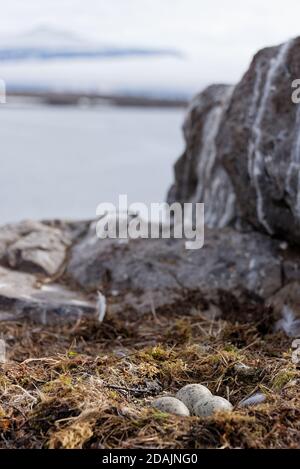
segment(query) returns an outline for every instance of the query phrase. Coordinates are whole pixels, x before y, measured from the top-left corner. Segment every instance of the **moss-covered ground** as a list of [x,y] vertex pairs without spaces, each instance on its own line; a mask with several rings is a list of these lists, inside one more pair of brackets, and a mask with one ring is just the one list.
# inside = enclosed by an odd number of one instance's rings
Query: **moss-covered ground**
[[[300,446],[300,370],[292,360],[292,341],[282,333],[273,333],[259,324],[219,320],[211,321],[196,313],[192,316],[168,313],[167,315],[148,315],[138,319],[106,317],[102,324],[80,321],[70,326],[40,326],[31,324],[1,323],[0,337],[7,343],[7,360],[0,367],[0,448],[296,448]],[[165,414],[151,408],[151,400],[157,395],[174,395],[182,385],[195,382],[205,384],[213,393],[228,398],[236,408],[232,414],[218,414],[211,418],[181,417]],[[266,401],[254,407],[238,408],[239,401],[257,392],[266,394]],[[249,366],[247,373],[240,372],[239,362]]]

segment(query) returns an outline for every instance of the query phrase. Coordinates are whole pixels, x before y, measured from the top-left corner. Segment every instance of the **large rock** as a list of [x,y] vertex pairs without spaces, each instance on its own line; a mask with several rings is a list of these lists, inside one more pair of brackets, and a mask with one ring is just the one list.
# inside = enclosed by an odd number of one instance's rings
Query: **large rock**
[[212,85],[194,98],[188,110],[183,129],[186,145],[185,152],[177,162],[175,166],[175,182],[168,194],[169,203],[177,201],[182,203],[189,202],[205,202],[206,224],[210,227],[223,227],[232,222],[236,216],[235,196],[231,182],[220,161],[216,146],[216,140],[224,114],[230,101],[233,90],[233,86],[221,85]]
[[143,239],[131,240],[126,243],[115,240],[100,240],[96,238],[95,226],[92,226],[90,232],[71,249],[67,272],[69,278],[87,292],[95,292],[99,290],[119,302],[124,311],[128,306],[139,313],[166,307],[179,302],[183,309],[185,300],[196,294],[196,302],[191,306],[208,307],[212,304],[222,309],[224,305],[224,293],[240,302],[264,301],[282,287],[283,253],[278,243],[257,232],[240,233],[230,228],[219,230],[207,230],[204,249],[190,251],[185,249],[184,240],[147,240]]
[[0,228],[0,263],[11,268],[27,272],[33,272],[42,274],[48,276],[55,276],[63,266],[68,248],[71,244],[71,237],[68,232],[48,224],[32,221],[25,221],[18,224],[14,224],[6,225]]
[[249,69],[235,89],[229,106],[223,117],[217,139],[217,149],[218,157],[223,163],[232,181],[240,211],[243,217],[258,229],[262,229],[269,234],[284,238],[293,243],[300,244],[300,105],[293,104],[291,97],[292,93],[291,85],[293,80],[300,77],[300,37],[277,47],[266,48],[256,55]]
[[189,110],[184,127],[186,149],[184,154],[175,165],[175,183],[169,193],[169,201],[190,202],[204,202],[206,207],[206,221],[208,226],[222,227],[230,223],[238,215],[244,222],[249,223],[255,228],[295,244],[300,244],[300,105],[292,103],[292,81],[300,77],[300,38],[296,38],[282,45],[261,50],[254,58],[247,72],[235,88],[218,85],[209,87],[196,97]]
[[[37,239],[36,248],[38,252],[41,244],[37,234],[39,230],[42,241],[47,227],[58,230],[64,244],[71,243],[63,265],[53,278],[27,265],[13,269],[7,265],[0,267],[0,320],[21,320],[28,319],[45,323],[68,322],[84,317],[94,318],[98,305],[98,291],[105,295],[110,313],[137,315],[148,312],[163,314],[168,312],[201,314],[215,317],[222,314],[227,317],[234,313],[234,319],[260,320],[260,307],[266,302],[275,306],[277,317],[286,304],[292,308],[298,300],[297,286],[287,290],[288,285],[300,285],[300,255],[283,243],[258,232],[241,233],[229,227],[221,229],[206,229],[204,249],[190,251],[185,248],[185,241],[173,239],[99,240],[96,235],[95,223],[66,223],[43,224],[43,229],[34,223]],[[22,240],[21,231],[26,238],[28,233],[22,224],[10,227],[10,233],[19,233],[14,242]],[[11,244],[8,239],[1,257],[6,260]],[[35,248],[32,244],[32,257],[36,259]],[[8,233],[7,227],[3,232]]]

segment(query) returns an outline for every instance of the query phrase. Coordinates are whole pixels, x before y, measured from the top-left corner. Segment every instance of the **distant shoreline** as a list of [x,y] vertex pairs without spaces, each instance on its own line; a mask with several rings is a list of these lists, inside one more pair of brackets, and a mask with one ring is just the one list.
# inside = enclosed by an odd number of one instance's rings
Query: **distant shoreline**
[[89,93],[78,93],[56,92],[40,92],[18,91],[8,92],[7,97],[9,103],[9,98],[24,100],[40,104],[54,106],[83,106],[87,107],[91,106],[107,105],[123,107],[171,108],[184,108],[188,105],[188,100],[178,98],[160,98],[141,96],[117,95]]

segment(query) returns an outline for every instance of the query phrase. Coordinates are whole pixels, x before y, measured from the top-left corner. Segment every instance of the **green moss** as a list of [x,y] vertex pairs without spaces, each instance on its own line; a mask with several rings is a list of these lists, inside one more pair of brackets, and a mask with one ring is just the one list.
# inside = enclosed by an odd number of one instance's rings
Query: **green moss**
[[278,372],[274,377],[272,381],[272,388],[277,391],[278,391],[285,387],[287,384],[298,376],[299,376],[299,372],[289,369],[283,369]]
[[[69,328],[39,327],[23,324],[1,323],[2,334],[11,337],[9,362],[0,366],[0,386],[1,392],[0,427],[5,439],[0,440],[0,447],[6,446],[64,448],[72,447],[135,448],[147,447],[156,448],[223,448],[290,448],[299,446],[300,422],[300,398],[297,386],[292,386],[290,382],[300,378],[300,372],[290,363],[290,340],[279,334],[259,336],[257,328],[249,325],[218,321],[211,322],[198,316],[186,316],[182,313],[178,316],[159,315],[159,321],[154,321],[151,315],[133,319],[132,327],[127,319],[109,319],[100,325],[94,322],[82,321],[72,332]],[[214,393],[229,398],[235,406],[244,398],[260,390],[267,396],[266,403],[250,408],[237,408],[229,415],[220,414],[208,419],[193,417],[180,418],[151,408],[151,400],[156,396],[164,394],[174,395],[179,388],[190,383],[203,383]],[[246,379],[241,379],[234,370],[237,362],[248,364],[259,371]],[[122,349],[121,355],[115,352]]]

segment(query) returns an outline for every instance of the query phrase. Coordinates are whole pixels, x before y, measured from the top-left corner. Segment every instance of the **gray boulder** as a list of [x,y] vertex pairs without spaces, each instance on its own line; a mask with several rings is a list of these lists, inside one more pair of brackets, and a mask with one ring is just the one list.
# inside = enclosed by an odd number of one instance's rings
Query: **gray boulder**
[[190,306],[208,309],[213,305],[220,309],[224,309],[224,294],[230,296],[240,303],[248,301],[264,301],[282,287],[282,254],[279,243],[257,232],[241,233],[230,228],[219,230],[206,230],[205,248],[191,251],[185,250],[184,240],[147,240],[143,239],[131,240],[126,243],[115,240],[98,240],[94,225],[88,234],[71,249],[67,270],[68,278],[79,285],[81,289],[91,293],[100,290],[113,299],[113,303],[119,303],[123,310],[129,307],[139,313],[161,308],[166,311],[173,305],[178,304],[183,308],[188,307],[189,298],[195,297]]
[[293,243],[300,244],[300,106],[292,102],[292,81],[300,76],[300,37],[277,47],[262,49],[254,58],[249,69],[235,89],[229,106],[223,117],[217,139],[217,153],[232,181],[239,209],[242,217],[258,229],[262,229],[269,234],[283,238]]
[[216,145],[216,138],[219,132],[222,119],[229,103],[233,90],[233,86],[221,85],[212,85],[195,97],[190,106],[183,126],[183,130],[186,143],[186,149],[175,165],[175,182],[169,191],[168,198],[168,203],[177,202],[205,202],[205,214],[207,226],[221,228],[231,223],[236,218],[236,205],[235,196],[230,179],[221,164]]
[[[206,229],[204,249],[190,251],[186,249],[184,240],[169,239],[99,240],[96,235],[95,223],[78,223],[68,224],[62,222],[43,226],[33,224],[37,238],[36,248],[32,245],[32,259],[38,259],[35,250],[39,251],[45,230],[50,227],[59,231],[63,245],[69,245],[63,265],[54,277],[40,273],[27,264],[21,264],[13,269],[7,265],[0,266],[0,320],[20,320],[27,319],[44,323],[69,322],[82,317],[96,318],[98,291],[105,295],[109,313],[138,315],[151,312],[155,313],[201,314],[208,317],[229,316],[234,314],[234,320],[260,320],[261,305],[266,303],[276,307],[276,317],[280,317],[280,312],[283,306],[281,299],[287,285],[292,284],[298,285],[300,281],[300,256],[282,243],[258,232],[241,233],[229,227],[221,229]],[[24,232],[24,224],[9,227],[11,233],[17,234],[15,242],[22,242],[21,231],[27,238],[28,232]],[[7,260],[11,244],[8,239],[1,258]],[[293,301],[297,301],[298,290],[294,287],[291,291],[292,297],[289,304],[293,307]],[[41,235],[41,242],[38,242],[38,228]],[[7,226],[4,232],[8,234]]]
[[175,182],[170,191],[168,198],[170,202],[205,202],[207,226],[220,227],[228,225],[237,217],[243,222],[270,235],[285,239],[294,244],[300,244],[300,105],[292,102],[292,82],[300,76],[300,37],[278,46],[264,49],[256,54],[247,72],[235,88],[218,85],[209,87],[196,97],[189,110],[184,126],[186,149],[184,154],[175,165]]

